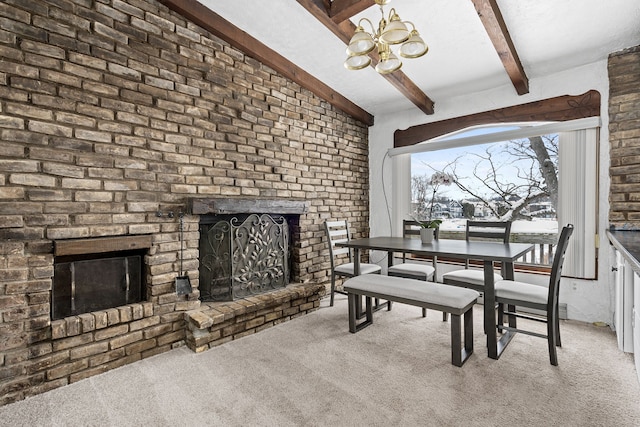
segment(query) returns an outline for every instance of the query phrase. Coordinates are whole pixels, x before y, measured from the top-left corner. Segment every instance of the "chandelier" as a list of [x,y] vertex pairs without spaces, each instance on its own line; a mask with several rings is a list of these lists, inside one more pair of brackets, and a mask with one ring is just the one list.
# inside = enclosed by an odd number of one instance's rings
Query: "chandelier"
[[[401,68],[403,62],[391,51],[391,46],[400,45],[399,55],[404,58],[418,58],[427,53],[428,47],[420,36],[413,23],[401,20],[393,7],[386,20],[383,7],[392,0],[374,0],[379,5],[382,16],[376,31],[371,21],[366,18],[361,18],[347,48],[347,58],[343,65],[350,70],[359,70],[371,65],[371,58],[367,55],[377,47],[379,61],[375,68],[378,73],[383,74],[391,73]],[[362,25],[366,21],[371,28],[372,32],[367,32]],[[408,30],[407,25],[411,25],[412,31]]]

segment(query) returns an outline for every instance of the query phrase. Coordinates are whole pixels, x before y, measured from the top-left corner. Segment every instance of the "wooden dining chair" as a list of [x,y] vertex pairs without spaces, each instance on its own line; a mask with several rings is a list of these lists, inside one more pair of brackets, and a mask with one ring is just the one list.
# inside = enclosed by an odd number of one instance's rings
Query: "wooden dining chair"
[[[466,241],[476,240],[483,241],[493,241],[505,243],[509,242],[511,226],[511,221],[472,221],[468,220],[466,224],[465,235]],[[470,267],[470,259],[465,259],[465,269],[456,270],[443,274],[442,278],[444,284],[472,289],[478,291],[480,295],[479,301],[484,301],[484,268],[475,269]],[[494,283],[503,279],[503,274],[494,273]],[[485,334],[487,326],[485,324]]]
[[[331,271],[330,307],[334,305],[334,293],[347,294],[344,292],[336,290],[336,277],[354,277],[354,266],[351,249],[347,248],[336,246],[337,243],[341,243],[349,241],[351,237],[347,220],[342,220],[338,221],[325,221],[324,225],[329,247]],[[381,270],[380,266],[376,264],[364,263],[360,263],[360,274],[380,274]],[[348,262],[339,264],[340,258],[344,258],[345,254],[348,258]]]
[[[558,366],[556,347],[561,347],[559,323],[559,304],[558,300],[562,268],[569,239],[574,229],[573,225],[569,224],[563,228],[557,244],[548,287],[510,280],[503,280],[495,283],[495,297],[498,304],[497,328],[499,332],[505,331],[518,332],[547,339],[550,361],[551,365]],[[546,323],[548,331],[546,335],[516,327],[516,318],[524,318],[540,322]],[[539,316],[526,314],[517,312],[518,307],[524,307],[539,310],[545,313]],[[509,317],[509,326],[504,325],[504,315]],[[507,312],[503,309],[507,304]]]
[[[495,241],[505,243],[509,242],[511,226],[511,221],[467,221],[465,237],[467,241],[474,240]],[[469,288],[477,291],[484,295],[484,272],[483,268],[475,269],[471,269],[469,260],[465,260],[465,269],[456,270],[443,274],[443,284]],[[494,283],[503,279],[503,274],[494,273]]]
[[[435,282],[437,277],[437,257],[433,256],[431,265],[423,263],[407,262],[406,254],[402,253],[402,263],[393,265],[388,268],[388,275],[393,276]],[[403,238],[420,238],[420,222],[412,220],[403,220]],[[423,307],[422,312],[423,317],[426,317],[426,309]],[[443,320],[447,320],[447,313],[443,313]],[[437,237],[438,229],[436,229],[436,239]]]

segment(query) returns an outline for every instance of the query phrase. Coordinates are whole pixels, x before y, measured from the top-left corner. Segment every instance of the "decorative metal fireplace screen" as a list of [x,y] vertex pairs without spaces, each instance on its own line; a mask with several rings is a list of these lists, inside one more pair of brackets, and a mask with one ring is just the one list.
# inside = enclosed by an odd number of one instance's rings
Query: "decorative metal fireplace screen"
[[282,216],[273,217],[267,214],[252,214],[245,217],[220,215],[200,222],[200,285],[201,299],[205,301],[228,301],[253,295],[284,287],[288,284],[290,271],[289,231],[286,218]]

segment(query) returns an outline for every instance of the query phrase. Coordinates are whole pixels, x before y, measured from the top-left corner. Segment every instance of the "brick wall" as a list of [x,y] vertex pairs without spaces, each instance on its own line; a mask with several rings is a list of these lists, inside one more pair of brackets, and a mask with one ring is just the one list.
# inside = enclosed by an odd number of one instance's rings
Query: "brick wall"
[[[179,271],[178,223],[166,213],[185,211],[188,197],[256,197],[299,198],[311,201],[309,212],[300,218],[300,239],[294,250],[294,279],[301,282],[326,283],[328,270],[328,253],[321,223],[328,218],[348,218],[356,236],[368,234],[368,152],[366,127],[322,100],[152,0],[3,0],[0,4],[0,404],[14,401],[182,345],[185,337],[184,312],[198,308],[198,216],[186,215],[185,269],[196,289],[188,296],[176,296],[173,286]],[[145,260],[148,288],[145,302],[51,322],[49,315],[53,270],[53,245],[56,240],[151,234],[154,242]]]
[[609,220],[611,225],[617,228],[630,229],[640,229],[640,45],[610,55],[608,63],[610,90],[609,106],[610,158],[610,172],[611,180]]

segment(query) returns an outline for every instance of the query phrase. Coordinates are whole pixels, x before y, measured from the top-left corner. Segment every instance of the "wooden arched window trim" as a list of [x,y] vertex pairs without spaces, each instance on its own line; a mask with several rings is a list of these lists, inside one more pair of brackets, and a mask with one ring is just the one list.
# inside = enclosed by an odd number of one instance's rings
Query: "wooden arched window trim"
[[396,130],[394,134],[394,148],[409,146],[443,135],[470,127],[479,125],[533,121],[537,122],[550,121],[565,121],[596,116],[600,116],[600,93],[594,89],[583,94],[575,96],[567,95],[489,111],[440,121],[413,126],[405,130]]

